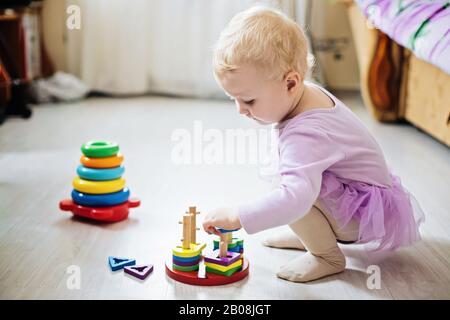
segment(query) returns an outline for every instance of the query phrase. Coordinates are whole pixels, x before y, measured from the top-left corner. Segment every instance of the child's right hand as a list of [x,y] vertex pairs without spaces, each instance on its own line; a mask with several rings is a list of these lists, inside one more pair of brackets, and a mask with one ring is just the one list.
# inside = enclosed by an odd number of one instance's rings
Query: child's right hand
[[229,230],[239,229],[242,228],[239,217],[238,213],[238,209],[233,207],[231,208],[220,208],[212,211],[207,214],[204,219],[203,224],[204,231],[210,234],[215,234],[220,236],[221,232],[217,228]]

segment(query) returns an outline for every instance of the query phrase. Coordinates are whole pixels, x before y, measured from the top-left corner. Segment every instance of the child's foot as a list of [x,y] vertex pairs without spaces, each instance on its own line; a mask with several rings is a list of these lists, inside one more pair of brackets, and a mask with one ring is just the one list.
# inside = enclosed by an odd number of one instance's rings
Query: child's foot
[[281,267],[279,272],[277,274],[278,277],[289,281],[298,282],[306,282],[318,279],[330,275],[342,272],[345,268],[345,258],[339,248],[336,248],[337,250],[327,258],[315,256],[309,252],[307,252],[303,255],[291,261],[287,264]]
[[283,233],[269,237],[263,240],[262,243],[265,246],[277,248],[293,249],[304,250],[306,249],[298,237],[291,231],[288,231]]

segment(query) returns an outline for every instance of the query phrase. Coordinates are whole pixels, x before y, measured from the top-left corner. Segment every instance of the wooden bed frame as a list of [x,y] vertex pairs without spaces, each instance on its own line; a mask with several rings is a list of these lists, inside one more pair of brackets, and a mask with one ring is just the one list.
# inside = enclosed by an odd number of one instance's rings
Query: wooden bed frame
[[390,122],[404,119],[450,147],[450,75],[431,64],[419,59],[409,50],[398,45],[382,32],[372,27],[356,5],[351,1],[346,1],[348,15],[350,22],[357,54],[360,71],[361,90],[364,102],[374,117],[379,121]]

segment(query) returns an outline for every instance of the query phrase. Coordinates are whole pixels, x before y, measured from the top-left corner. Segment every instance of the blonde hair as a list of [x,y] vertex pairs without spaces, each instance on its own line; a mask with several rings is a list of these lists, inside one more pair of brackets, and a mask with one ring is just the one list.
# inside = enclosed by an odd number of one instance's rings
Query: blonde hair
[[262,68],[270,79],[280,78],[290,71],[297,71],[304,80],[309,68],[307,60],[308,53],[306,37],[300,27],[292,20],[277,10],[261,6],[256,6],[235,15],[221,34],[214,48],[213,63],[214,72],[219,76],[225,72],[238,69],[240,65],[247,64]]

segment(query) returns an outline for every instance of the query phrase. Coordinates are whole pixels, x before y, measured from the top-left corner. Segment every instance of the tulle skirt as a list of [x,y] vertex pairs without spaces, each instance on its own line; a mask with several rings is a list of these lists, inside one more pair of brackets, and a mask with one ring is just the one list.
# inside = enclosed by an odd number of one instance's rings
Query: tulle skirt
[[402,246],[407,246],[420,239],[419,226],[424,220],[424,215],[419,205],[412,195],[402,186],[399,178],[391,173],[392,187],[386,188],[338,177],[332,173],[324,171],[319,199],[325,208],[337,220],[339,225],[343,228],[354,218],[359,222],[359,239],[356,243],[367,243],[370,250],[394,250]]

